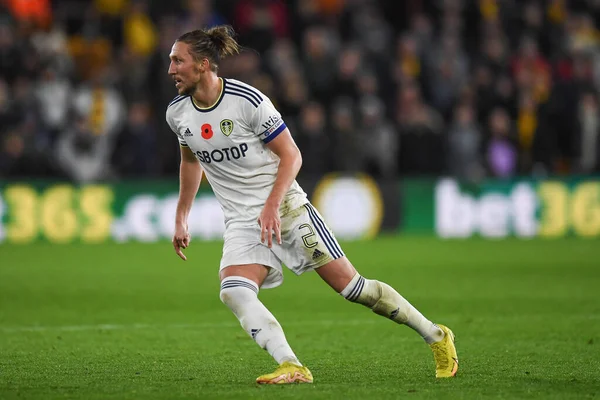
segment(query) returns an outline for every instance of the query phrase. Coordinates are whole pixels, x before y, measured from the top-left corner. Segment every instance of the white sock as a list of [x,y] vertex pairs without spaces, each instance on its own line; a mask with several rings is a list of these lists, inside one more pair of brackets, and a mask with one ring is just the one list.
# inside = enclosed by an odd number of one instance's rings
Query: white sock
[[237,276],[224,278],[221,284],[220,297],[223,303],[227,305],[239,320],[243,328],[255,341],[260,347],[264,349],[280,364],[284,362],[291,362],[300,366],[302,365],[288,344],[281,326],[276,319],[257,297],[259,288],[254,282],[246,278]]
[[428,344],[434,343],[440,341],[444,336],[443,331],[436,325],[427,319],[413,306],[395,290],[387,284],[374,280],[365,279],[358,272],[340,294],[350,301],[365,305],[373,310],[373,312],[391,319],[400,324],[405,324],[419,333]]

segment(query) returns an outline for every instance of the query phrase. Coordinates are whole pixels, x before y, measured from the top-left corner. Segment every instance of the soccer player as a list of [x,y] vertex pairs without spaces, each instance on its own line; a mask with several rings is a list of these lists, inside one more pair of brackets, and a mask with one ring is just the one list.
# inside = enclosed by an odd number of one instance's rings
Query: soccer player
[[172,242],[178,256],[186,260],[183,250],[191,244],[186,221],[204,172],[224,212],[225,222],[224,246],[220,267],[221,290],[220,298],[231,310],[254,341],[271,355],[279,365],[275,372],[257,377],[257,383],[272,384],[313,382],[312,374],[299,360],[287,341],[281,326],[276,319],[258,298],[259,288],[273,288],[283,283],[282,262],[297,275],[314,269],[325,282],[346,299],[366,306],[376,313],[417,331],[433,351],[437,378],[454,376],[459,368],[452,330],[442,325],[436,325],[427,319],[393,288],[385,283],[363,277],[345,256],[334,235],[295,180],[302,163],[301,155],[286,125],[270,100],[256,88],[237,80],[223,78],[218,75],[219,64],[228,56],[239,52],[231,27],[218,26],[207,30],[197,30],[183,34],[175,41],[170,54],[169,74],[174,80],[179,95],[167,106],[166,120],[178,138],[181,151],[179,198],[176,211],[175,231]]

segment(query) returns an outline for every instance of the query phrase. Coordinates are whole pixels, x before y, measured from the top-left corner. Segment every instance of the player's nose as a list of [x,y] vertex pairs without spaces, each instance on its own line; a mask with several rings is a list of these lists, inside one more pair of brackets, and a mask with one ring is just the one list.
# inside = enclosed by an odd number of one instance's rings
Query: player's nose
[[168,74],[170,75],[174,75],[175,73],[175,67],[173,62],[172,61],[169,65]]

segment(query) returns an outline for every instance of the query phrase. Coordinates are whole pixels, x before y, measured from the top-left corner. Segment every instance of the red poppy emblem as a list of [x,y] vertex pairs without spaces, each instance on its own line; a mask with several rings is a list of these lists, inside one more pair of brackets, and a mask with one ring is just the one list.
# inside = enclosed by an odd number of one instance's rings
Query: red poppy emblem
[[201,135],[204,139],[208,139],[212,138],[213,134],[212,126],[209,124],[203,124],[201,127]]

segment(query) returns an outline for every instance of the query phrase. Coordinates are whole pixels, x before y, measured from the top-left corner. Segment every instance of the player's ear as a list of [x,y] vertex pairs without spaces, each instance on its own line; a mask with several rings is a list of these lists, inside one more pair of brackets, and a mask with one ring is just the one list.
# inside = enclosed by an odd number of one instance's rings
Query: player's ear
[[203,72],[202,73],[206,72],[210,68],[208,59],[206,58],[204,58],[200,61],[199,66],[199,72]]

